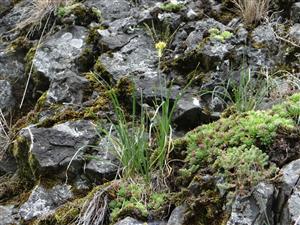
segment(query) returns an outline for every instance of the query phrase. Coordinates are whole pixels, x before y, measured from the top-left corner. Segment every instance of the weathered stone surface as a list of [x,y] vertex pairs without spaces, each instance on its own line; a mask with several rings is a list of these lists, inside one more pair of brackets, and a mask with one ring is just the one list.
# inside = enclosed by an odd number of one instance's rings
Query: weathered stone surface
[[209,29],[214,28],[218,29],[222,32],[226,30],[230,30],[231,29],[227,27],[221,23],[213,19],[209,18],[210,19],[205,19],[198,22],[194,25],[194,29],[196,29],[190,33],[185,42],[186,42],[186,44],[187,48],[185,52],[187,53],[188,51],[195,50],[203,40],[205,33],[207,36]]
[[274,225],[274,218],[272,210],[273,202],[273,196],[275,189],[272,184],[260,183],[255,188],[253,192],[249,197],[245,197],[237,196],[232,206],[232,210],[231,215],[226,225],[247,225],[251,224],[256,225],[260,225],[266,223],[272,225]]
[[252,39],[255,45],[264,45],[270,48],[272,48],[277,47],[277,43],[278,43],[276,38],[275,33],[271,25],[261,25],[254,29],[251,35],[252,37]]
[[50,103],[62,103],[77,104],[81,104],[83,99],[84,91],[87,87],[88,85],[88,81],[85,77],[77,76],[75,72],[69,71],[65,71],[57,74],[57,75],[51,82],[47,95],[47,101]]
[[176,125],[179,130],[187,130],[192,129],[201,124],[207,123],[211,121],[216,120],[220,116],[216,113],[206,113],[205,111],[205,107],[207,107],[197,93],[196,90],[190,90],[192,91],[187,91],[179,100],[177,104],[176,110],[173,118]]
[[296,2],[292,5],[291,12],[291,19],[296,23],[300,23],[300,2]]
[[0,110],[4,111],[8,111],[11,110],[14,104],[14,98],[12,94],[12,89],[11,85],[8,81],[4,80],[0,80]]
[[131,39],[129,43],[116,52],[102,54],[98,59],[109,74],[111,74],[115,80],[118,80],[126,75],[136,83],[137,89],[141,92],[147,97],[151,97],[159,95],[160,89],[160,79],[162,83],[164,80],[164,75],[158,71],[158,58],[157,53],[154,47],[154,44],[150,36],[142,33],[138,33],[136,38]]
[[0,36],[4,34],[6,40],[11,40],[15,39],[20,32],[21,31],[15,30],[13,32],[9,32],[7,31],[12,31],[21,21],[24,21],[29,18],[30,14],[31,16],[32,5],[30,4],[32,0],[25,0],[18,3],[17,3],[11,11],[2,18],[0,20]]
[[168,221],[167,225],[184,225],[185,220],[186,218],[185,219],[186,207],[183,205],[176,207],[172,212]]
[[104,137],[99,144],[95,149],[98,153],[94,156],[97,159],[93,159],[88,162],[85,168],[85,172],[88,177],[92,180],[96,182],[100,182],[105,179],[108,180],[114,179],[116,174],[119,167],[119,163],[117,159],[113,154],[113,147],[109,139],[110,138]]
[[46,215],[52,213],[54,209],[61,205],[73,197],[70,186],[62,185],[57,185],[53,187],[49,189],[48,189],[42,186],[36,186],[33,190],[27,201],[21,206],[19,212],[21,217],[26,221],[27,221],[36,217]]
[[289,35],[292,39],[298,43],[300,43],[300,23],[296,23],[298,24],[295,24],[291,27],[289,31]]
[[34,159],[31,163],[37,163],[38,165],[37,172],[45,176],[46,174],[51,176],[54,175],[59,176],[59,174],[54,174],[61,172],[65,175],[65,169],[72,159],[72,165],[76,171],[81,168],[83,161],[80,157],[75,157],[76,152],[79,151],[78,156],[82,155],[84,148],[88,145],[94,144],[97,139],[97,135],[95,130],[95,126],[90,121],[82,120],[80,121],[68,122],[56,125],[51,128],[44,128],[28,127],[23,130],[23,135],[28,139],[30,149],[29,150]]
[[0,15],[4,12],[10,8],[13,2],[12,0],[0,0]]
[[0,225],[10,225],[14,224],[15,225],[19,225],[20,216],[18,215],[17,210],[13,205],[9,205],[7,206],[0,206]]
[[282,184],[279,193],[277,203],[278,201],[277,207],[277,211],[281,212],[281,216],[278,215],[280,225],[289,224],[295,224],[300,214],[300,177],[300,159],[293,161],[287,165],[283,167],[281,171],[283,175],[282,178]]
[[100,10],[102,13],[103,18],[110,21],[118,19],[127,17],[130,15],[131,5],[129,1],[123,0],[105,0],[101,1],[95,0],[87,0],[89,1],[85,1],[84,5],[85,4],[90,7],[94,7]]
[[70,70],[74,72],[78,72],[79,65],[76,65],[77,60],[78,61],[86,46],[85,39],[87,35],[87,29],[83,27],[75,26],[60,31],[51,36],[44,41],[43,45],[38,48],[36,52],[36,56],[33,61],[34,68],[38,74],[44,76],[49,80],[53,80],[59,72]]
[[[126,218],[122,220],[115,224],[116,225],[144,225],[145,223],[146,222],[142,222],[137,220],[130,217],[126,217]],[[148,222],[145,224],[150,225],[167,225],[165,224],[167,223],[163,222],[157,221],[159,222]]]
[[24,65],[23,61],[24,55],[21,55],[17,53],[9,52],[6,50],[6,46],[5,46],[0,43],[0,79],[3,79],[8,80],[12,82],[21,81],[23,80],[25,76],[24,69]]
[[[11,156],[8,154],[2,154],[0,158],[0,176],[7,174],[11,174],[15,173],[17,169],[17,165],[15,159]],[[0,137],[0,141],[2,141],[1,139]]]

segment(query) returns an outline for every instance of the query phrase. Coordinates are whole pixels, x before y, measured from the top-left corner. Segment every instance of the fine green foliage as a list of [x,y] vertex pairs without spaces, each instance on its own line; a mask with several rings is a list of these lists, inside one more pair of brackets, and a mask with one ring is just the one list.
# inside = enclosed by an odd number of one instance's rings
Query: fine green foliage
[[230,105],[234,105],[235,109],[239,112],[246,112],[250,110],[255,110],[263,101],[265,97],[267,97],[269,90],[273,88],[272,83],[266,79],[262,78],[256,80],[251,77],[253,77],[253,73],[250,68],[248,69],[242,69],[240,73],[240,79],[238,82],[234,80],[230,79],[225,85],[218,85],[211,91],[204,91],[202,95],[212,94],[212,98],[217,97],[222,100],[224,104]]
[[[172,144],[172,129],[171,124],[173,115],[176,108],[177,103],[180,98],[179,94],[172,105],[170,99],[169,92],[167,98],[162,102],[160,106],[157,107],[157,112],[151,120],[152,122],[150,128],[150,134],[152,134],[152,129],[155,137],[151,140],[150,144],[154,150],[151,156],[151,168],[155,169],[159,168],[162,172],[166,163],[168,156],[172,149],[171,142]],[[159,114],[158,110],[162,111]]]
[[[108,136],[113,146],[112,153],[117,157],[121,164],[122,170],[122,176],[126,178],[132,178],[137,175],[144,177],[145,181],[150,182],[152,172],[153,173],[158,169],[163,173],[170,150],[171,152],[172,132],[171,121],[175,110],[176,104],[182,94],[178,95],[173,105],[169,93],[159,106],[156,106],[155,114],[150,118],[146,109],[142,107],[138,113],[137,106],[136,96],[133,85],[130,87],[124,87],[131,89],[132,99],[132,108],[131,115],[126,114],[119,101],[118,96],[118,91],[122,91],[120,87],[116,89],[109,87],[106,92],[111,101],[116,118],[116,122],[111,122],[111,126],[110,130],[105,129],[100,126],[100,130],[107,136]],[[143,105],[142,95],[139,105]],[[150,120],[150,126],[148,123]]]
[[218,176],[224,177],[226,186],[241,188],[249,187],[254,185],[270,176],[274,170],[274,166],[268,163],[268,156],[262,151],[272,144],[277,131],[281,127],[289,129],[293,129],[296,125],[300,114],[300,95],[299,93],[292,96],[284,103],[273,107],[272,110],[264,111],[250,111],[245,113],[232,115],[227,118],[223,118],[213,123],[201,126],[187,134],[185,138],[187,145],[187,154],[186,161],[189,166],[181,171],[183,176],[190,176],[202,168],[211,167]]
[[184,4],[178,3],[164,2],[166,3],[163,3],[159,6],[161,10],[168,12],[177,12],[184,8]]
[[217,28],[212,28],[208,31],[210,34],[210,39],[213,40],[217,40],[223,43],[227,40],[229,40],[233,35],[232,33],[228,31],[224,31],[222,32]]
[[267,154],[255,146],[249,147],[245,145],[241,145],[243,146],[228,148],[225,153],[220,155],[212,166],[216,169],[218,175],[225,178],[223,183],[218,186],[224,189],[233,189],[243,190],[247,187],[249,187],[253,184],[256,184],[263,179],[261,178],[269,177],[276,171],[276,167],[273,164],[269,169],[268,166],[269,165],[268,160],[269,158]]
[[109,203],[109,207],[111,212],[110,215],[110,220],[115,223],[119,218],[130,215],[134,213],[138,217],[142,219],[146,219],[150,211],[158,209],[166,203],[166,193],[153,192],[142,183],[137,184],[133,183],[129,184],[125,183],[122,183],[117,191],[115,199]]
[[112,89],[107,92],[110,98],[116,117],[116,123],[112,123],[111,129],[117,133],[113,136],[111,132],[104,129],[101,129],[109,138],[114,147],[114,151],[113,152],[119,160],[121,164],[123,169],[122,174],[125,177],[130,177],[136,174],[142,175],[146,180],[150,180],[150,168],[148,146],[147,128],[146,121],[147,119],[144,111],[142,110],[138,118],[136,116],[137,113],[136,108],[137,107],[135,94],[133,94],[132,103],[132,120],[130,124],[126,118],[126,115],[119,102],[116,90]]

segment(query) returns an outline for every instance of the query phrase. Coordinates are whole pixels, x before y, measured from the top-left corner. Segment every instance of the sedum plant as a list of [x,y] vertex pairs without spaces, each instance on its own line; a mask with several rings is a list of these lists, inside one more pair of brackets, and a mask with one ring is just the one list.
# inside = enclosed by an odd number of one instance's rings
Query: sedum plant
[[251,111],[244,113],[231,115],[227,118],[223,118],[213,123],[201,126],[187,134],[184,140],[187,144],[187,158],[186,156],[187,167],[180,172],[184,176],[190,176],[200,170],[208,167],[212,169],[215,175],[223,177],[225,181],[223,187],[241,189],[253,186],[259,182],[271,176],[275,170],[275,166],[268,161],[268,156],[262,151],[272,144],[279,128],[294,129],[297,125],[300,114],[300,93],[292,95],[285,103],[274,106],[271,110],[265,111]]

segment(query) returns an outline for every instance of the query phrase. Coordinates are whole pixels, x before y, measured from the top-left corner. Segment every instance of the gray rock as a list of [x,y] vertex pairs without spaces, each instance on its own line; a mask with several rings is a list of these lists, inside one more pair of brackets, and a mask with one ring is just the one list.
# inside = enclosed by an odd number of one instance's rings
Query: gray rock
[[239,43],[245,44],[247,43],[248,33],[248,31],[243,27],[239,27],[236,32],[236,41],[235,43],[241,44]]
[[20,216],[26,221],[30,220],[37,217],[46,215],[51,213],[59,206],[65,203],[65,202],[73,197],[73,195],[71,191],[71,186],[63,185],[57,185],[53,187],[49,189],[48,189],[42,186],[36,186],[33,190],[27,201],[22,205],[21,206],[19,212]]
[[189,9],[187,13],[187,15],[186,15],[189,20],[193,20],[198,17],[198,13],[196,13],[193,9]]
[[10,8],[13,2],[12,0],[0,0],[0,15],[4,12]]
[[298,218],[300,214],[300,200],[299,202],[300,196],[300,159],[293,161],[288,164],[281,169],[281,173],[283,174],[282,179],[282,184],[279,191],[277,203],[277,208],[276,206],[277,211],[281,213],[278,220],[280,225],[290,224],[294,224]]
[[128,35],[123,33],[117,33],[113,31],[111,31],[107,29],[108,30],[98,30],[98,32],[100,36],[100,43],[106,48],[110,50],[114,50],[122,47],[128,43],[132,38],[132,35]]
[[16,29],[12,32],[11,31],[15,28],[16,28],[19,23],[28,19],[31,14],[32,7],[31,2],[33,0],[25,0],[23,1],[18,2],[20,3],[15,4],[12,10],[2,18],[0,20],[0,36],[4,36],[6,40],[11,40],[15,39],[18,35],[20,31]]
[[[284,216],[281,218],[283,218],[281,222],[282,225],[286,224],[290,224],[297,225],[300,223],[300,189],[298,186],[297,190],[294,191],[290,197],[287,202],[286,207],[283,211]],[[296,222],[297,220],[297,224]]]
[[130,217],[127,217],[123,219],[115,224],[116,225],[146,225],[144,224],[151,225],[166,225],[166,223],[164,222],[159,221],[157,222],[147,222],[147,223],[139,221]]
[[0,44],[0,80],[3,79],[13,82],[17,81],[22,83],[24,81],[21,81],[25,78],[24,67],[24,63],[23,61],[24,55],[17,53],[11,52],[7,52],[6,50],[6,46]]
[[0,160],[0,176],[7,174],[12,174],[16,172],[17,168],[16,160],[11,156],[7,154],[3,154],[5,155],[1,155]]
[[200,55],[202,63],[206,70],[215,69],[217,69],[221,62],[229,56],[231,51],[235,48],[234,47],[231,43],[227,42],[223,42],[216,40],[212,40],[210,41],[204,45],[200,51]]
[[214,120],[218,119],[219,117],[218,115],[214,114],[205,113],[205,106],[203,100],[199,97],[198,93],[200,93],[195,90],[193,91],[188,91],[185,93],[183,95],[179,100],[177,104],[176,110],[173,118],[178,130],[187,130],[192,129],[198,126],[199,125],[207,123]]
[[185,219],[186,207],[183,205],[176,207],[172,212],[168,221],[167,225],[184,225]]
[[[67,165],[72,161],[72,166],[69,171],[76,170],[72,172],[77,173],[79,169],[81,169],[83,163],[82,155],[86,146],[94,144],[97,139],[97,135],[95,130],[95,126],[90,121],[83,120],[79,121],[74,121],[56,125],[51,128],[45,128],[27,127],[22,130],[22,135],[26,137],[30,145],[29,151],[34,159],[34,162],[30,161],[30,163],[37,163],[38,168],[37,168],[36,172],[44,176],[54,176],[59,177],[59,173],[62,173],[62,178],[64,178]],[[75,157],[76,152],[79,154]]]
[[300,2],[296,2],[292,5],[291,12],[291,19],[296,23],[300,23]]
[[46,39],[42,45],[38,48],[36,52],[36,56],[33,61],[34,68],[37,72],[37,74],[44,77],[50,81],[54,79],[59,73],[59,72],[71,70],[76,73],[78,71],[79,65],[76,64],[83,52],[86,46],[85,39],[87,35],[87,29],[83,27],[75,26],[60,31]]
[[293,161],[285,166],[283,167],[281,171],[283,175],[282,177],[282,181],[286,186],[287,187],[291,190],[295,185],[300,184],[299,180],[300,176],[300,159]]
[[218,29],[222,32],[226,30],[230,30],[231,29],[227,27],[221,23],[211,18],[207,19],[205,19],[200,21],[195,24],[195,30],[190,33],[185,42],[186,42],[187,50],[186,48],[185,53],[190,52],[188,51],[194,50],[198,47],[201,42],[202,40],[203,42],[204,35],[208,33],[209,29],[214,28]]
[[232,210],[231,215],[226,225],[247,225],[251,224],[256,225],[267,224],[274,225],[274,221],[272,209],[273,203],[273,197],[275,190],[274,186],[272,184],[260,183],[255,188],[253,192],[250,196],[243,197],[237,196],[232,206]]
[[[182,70],[186,67],[190,70],[192,68],[196,68],[198,64],[203,68],[205,72],[212,70],[216,70],[221,65],[222,61],[230,56],[235,46],[234,45],[237,41],[235,35],[232,31],[232,36],[226,40],[219,40],[209,33],[211,28],[218,29],[221,33],[225,31],[231,32],[232,29],[213,19],[209,18],[210,19],[204,19],[200,21],[187,23],[181,30],[179,30],[173,41],[172,46],[174,46],[175,50],[173,54],[174,59],[178,58],[180,60],[179,66]],[[185,37],[187,33],[187,37]]]
[[[240,66],[242,63],[246,63],[246,61],[248,65],[251,65],[252,71],[258,70],[261,68],[273,68],[276,64],[276,62],[279,58],[270,51],[269,49],[265,48],[257,48],[245,46],[241,46],[241,47],[235,49],[235,58],[237,63],[238,61]],[[246,60],[245,56],[247,56]]]
[[14,105],[14,98],[12,92],[12,88],[9,82],[5,80],[0,80],[0,110],[4,111],[2,112],[9,111],[10,111]]
[[273,50],[275,46],[277,48],[278,41],[277,40],[273,29],[271,25],[267,24],[268,25],[263,25],[259,26],[253,30],[252,35],[251,33],[252,39],[254,44],[259,45],[264,45],[269,48]]
[[87,164],[85,168],[85,172],[86,174],[91,180],[100,182],[105,179],[108,180],[114,179],[119,167],[119,162],[113,153],[113,147],[108,137],[104,137],[99,144],[95,150],[97,150],[97,154],[94,157],[94,159],[90,160]]
[[267,25],[261,25],[257,27],[253,30],[251,35],[254,41],[258,43],[273,44],[275,41],[276,43],[276,37],[274,33],[274,30],[270,24],[265,24]]
[[103,49],[112,50],[116,50],[121,48],[125,45],[128,44],[131,39],[136,36],[134,33],[134,28],[137,24],[137,22],[134,18],[130,17],[129,18],[119,19],[109,23],[109,28],[104,30],[99,28],[98,32],[99,36],[99,45],[101,45]]
[[122,18],[128,17],[130,14],[131,5],[129,1],[123,0],[104,0],[100,1],[96,0],[88,0],[83,3],[89,7],[94,7],[98,9],[102,12],[102,16],[105,20],[109,20],[110,21]]
[[17,211],[12,204],[7,206],[0,206],[0,225],[10,225],[14,224],[15,225],[19,225],[20,216],[18,215]]
[[47,95],[47,101],[50,103],[60,103],[77,104],[77,105],[81,104],[83,99],[84,91],[88,85],[88,81],[85,77],[77,76],[75,72],[69,71],[64,71],[66,72],[61,72],[57,74],[57,75],[51,82]]
[[[24,62],[24,53],[7,51],[6,46],[0,43],[0,109],[4,109],[6,111],[14,110],[16,106],[21,99],[21,95],[23,94],[25,87],[26,82],[26,78]],[[29,93],[32,90],[28,90]]]
[[289,35],[295,42],[300,43],[300,23],[297,23],[295,24],[291,27],[289,31]]
[[179,27],[179,26],[182,21],[182,16],[178,14],[174,13],[159,13],[157,17],[159,21],[163,24],[168,24],[168,25],[170,28],[175,30],[175,29]]
[[141,222],[137,220],[130,217],[126,217],[126,218],[116,223],[115,225],[143,225],[144,223],[145,222]]
[[160,89],[160,81],[163,82],[164,80],[164,75],[159,73],[158,68],[158,57],[151,37],[143,33],[138,33],[136,37],[130,40],[130,42],[118,51],[112,53],[108,53],[102,54],[99,58],[99,60],[108,73],[115,79],[113,80],[118,80],[123,77],[127,75],[129,79],[133,80],[136,84],[138,91],[142,92],[147,98],[159,95]]

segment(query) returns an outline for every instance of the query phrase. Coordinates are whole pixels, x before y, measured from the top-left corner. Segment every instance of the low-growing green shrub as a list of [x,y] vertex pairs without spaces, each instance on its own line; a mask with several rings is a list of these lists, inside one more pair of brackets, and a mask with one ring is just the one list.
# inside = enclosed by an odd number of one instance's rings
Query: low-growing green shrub
[[216,40],[220,41],[224,43],[224,42],[229,39],[234,35],[229,31],[225,31],[221,32],[218,28],[211,28],[210,30],[209,28],[210,38],[210,39],[215,40]]
[[180,3],[164,2],[166,3],[162,3],[159,7],[164,11],[169,12],[177,12],[184,8],[184,4]]
[[265,179],[271,176],[275,167],[268,160],[268,156],[264,153],[264,149],[271,145],[279,128],[293,129],[297,124],[298,119],[300,115],[300,93],[292,95],[285,103],[274,106],[271,110],[265,111],[250,111],[245,113],[232,115],[227,118],[223,118],[213,123],[201,126],[187,134],[185,138],[187,145],[187,154],[186,161],[188,166],[180,172],[185,176],[190,176],[200,170],[208,167],[212,169],[216,175],[223,177],[225,186],[238,189],[252,186]]
[[110,215],[110,221],[114,222],[123,217],[133,215],[141,219],[145,219],[149,216],[150,211],[157,210],[161,207],[166,204],[166,200],[167,194],[163,192],[152,192],[150,186],[147,187],[142,181],[138,184],[132,183],[131,184],[127,183],[122,183],[117,191],[115,199],[109,203],[109,207],[111,212]]

